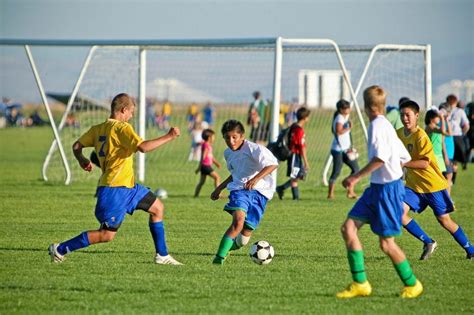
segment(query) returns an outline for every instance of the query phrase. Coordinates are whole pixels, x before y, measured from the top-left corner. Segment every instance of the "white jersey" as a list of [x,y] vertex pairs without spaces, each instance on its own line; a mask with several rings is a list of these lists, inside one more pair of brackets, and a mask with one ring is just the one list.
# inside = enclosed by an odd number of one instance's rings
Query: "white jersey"
[[[228,191],[240,190],[244,189],[244,185],[265,167],[272,165],[278,165],[278,162],[274,155],[264,146],[245,140],[242,146],[238,150],[234,151],[228,148],[224,151],[224,155],[227,165],[227,167],[232,176],[232,181],[227,186]],[[257,184],[253,188],[270,200],[273,196],[276,186],[275,180],[271,174],[269,174],[257,182]]]
[[384,162],[384,165],[372,172],[370,180],[371,183],[380,184],[388,183],[401,178],[404,174],[400,163],[405,163],[411,160],[409,153],[397,135],[395,130],[388,120],[383,115],[379,115],[372,121],[370,123],[368,131],[368,158],[370,162],[375,157],[376,157]]
[[350,131],[347,131],[340,135],[337,135],[336,130],[337,123],[338,124],[342,124],[344,128],[346,128],[349,122],[349,115],[345,116],[341,114],[338,114],[335,118],[332,125],[332,129],[334,136],[333,142],[332,143],[331,150],[339,152],[348,150],[351,146],[351,144]]
[[452,110],[448,118],[451,125],[452,131],[452,135],[455,136],[461,136],[463,135],[463,131],[462,129],[466,124],[469,125],[469,121],[465,112],[463,109],[457,107],[453,109]]

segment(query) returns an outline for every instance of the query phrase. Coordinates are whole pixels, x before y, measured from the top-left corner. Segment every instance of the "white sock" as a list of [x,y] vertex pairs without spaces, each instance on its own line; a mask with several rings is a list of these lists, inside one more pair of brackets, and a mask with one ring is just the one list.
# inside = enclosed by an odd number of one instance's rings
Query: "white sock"
[[244,236],[243,234],[239,233],[235,239],[235,242],[236,244],[239,248],[244,246],[249,243],[250,237],[251,236]]

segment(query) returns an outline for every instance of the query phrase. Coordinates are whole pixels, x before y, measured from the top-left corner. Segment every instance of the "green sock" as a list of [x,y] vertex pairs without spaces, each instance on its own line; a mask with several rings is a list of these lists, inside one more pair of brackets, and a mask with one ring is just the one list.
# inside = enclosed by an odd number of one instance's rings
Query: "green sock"
[[349,249],[347,254],[351,271],[353,280],[354,281],[358,283],[363,283],[368,280],[367,279],[367,278],[364,267],[364,257],[363,250],[358,250],[354,251]]
[[394,266],[399,276],[403,282],[406,286],[414,286],[416,282],[416,278],[413,272],[407,259],[404,260],[404,261],[398,264],[394,264]]
[[234,243],[234,240],[225,234],[224,235],[219,245],[219,247],[216,256],[218,256],[222,258],[225,258]]

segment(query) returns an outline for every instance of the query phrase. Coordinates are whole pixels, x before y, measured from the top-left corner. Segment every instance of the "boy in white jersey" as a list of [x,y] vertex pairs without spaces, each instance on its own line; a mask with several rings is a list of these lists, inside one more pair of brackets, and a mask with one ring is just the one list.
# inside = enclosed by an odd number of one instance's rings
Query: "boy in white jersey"
[[230,192],[229,201],[224,208],[232,217],[232,223],[223,236],[213,262],[215,264],[223,264],[230,250],[238,249],[245,245],[249,242],[252,233],[258,226],[263,216],[267,202],[273,197],[276,185],[275,180],[271,174],[278,166],[278,161],[270,151],[264,146],[245,140],[244,134],[245,130],[241,122],[234,120],[228,120],[223,125],[221,131],[228,148],[224,153],[226,163],[231,175],[216,188],[211,195],[211,200],[218,200],[222,190],[227,187]]
[[53,262],[62,262],[66,254],[93,244],[112,241],[116,234],[127,213],[131,215],[135,209],[140,209],[150,213],[149,226],[154,242],[156,251],[155,262],[161,264],[182,265],[168,254],[163,223],[164,206],[147,187],[135,183],[133,168],[133,154],[138,151],[145,153],[153,150],[177,138],[181,131],[177,128],[171,128],[167,134],[158,138],[144,141],[135,133],[132,126],[128,122],[133,116],[135,104],[132,98],[123,92],[112,99],[110,118],[103,123],[92,127],[73,144],[73,152],[81,167],[89,173],[92,169],[92,162],[82,154],[83,147],[95,147],[102,172],[97,189],[97,202],[95,210],[95,215],[100,224],[99,230],[86,231],[67,241],[49,246],[49,253]]
[[355,203],[341,229],[342,235],[345,242],[353,281],[347,288],[335,295],[339,298],[350,298],[360,296],[369,296],[373,290],[367,279],[364,268],[364,256],[361,243],[358,236],[358,231],[365,223],[369,223],[373,232],[379,236],[380,248],[391,259],[400,278],[405,285],[401,292],[401,298],[413,298],[419,296],[423,290],[422,284],[415,277],[404,253],[396,243],[394,237],[401,234],[400,228],[403,211],[403,205],[404,187],[401,178],[403,174],[401,164],[410,160],[410,156],[397,136],[395,131],[390,123],[384,116],[386,95],[384,90],[378,86],[371,86],[364,91],[364,110],[370,121],[368,133],[368,157],[369,163],[358,172],[346,178],[343,182],[344,187],[351,188],[365,176],[371,174],[370,187],[365,190],[361,198]]

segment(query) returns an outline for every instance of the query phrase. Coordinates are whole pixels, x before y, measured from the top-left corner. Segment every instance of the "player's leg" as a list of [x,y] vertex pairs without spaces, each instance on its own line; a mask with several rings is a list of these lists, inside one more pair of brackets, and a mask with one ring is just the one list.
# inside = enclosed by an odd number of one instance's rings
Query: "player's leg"
[[112,230],[108,230],[102,227],[98,230],[85,231],[73,238],[59,244],[55,243],[51,244],[48,249],[50,255],[53,262],[62,262],[65,255],[77,250],[87,247],[94,244],[112,241],[116,235],[117,229]]
[[420,257],[420,260],[425,260],[429,258],[433,253],[436,249],[438,245],[436,241],[429,237],[426,232],[422,229],[414,219],[410,217],[408,213],[410,209],[415,212],[420,213],[424,211],[428,205],[425,199],[422,195],[415,192],[409,188],[405,187],[405,195],[403,203],[403,207],[402,224],[405,229],[413,236],[422,242],[423,242],[423,251]]
[[[289,188],[291,187],[291,178],[288,180],[283,184],[276,187],[276,191],[279,198],[280,199],[282,199],[284,195],[284,191]],[[287,176],[290,177],[291,175],[293,162],[294,158],[294,154],[290,154],[292,155],[288,158],[287,165]]]
[[329,185],[327,198],[330,199],[334,199],[334,195],[335,185],[336,180],[340,174],[342,168],[343,160],[342,156],[342,152],[331,151],[331,154],[333,158],[333,167],[331,175],[329,179]]
[[380,243],[380,247],[385,254],[391,259],[394,266],[400,278],[404,284],[404,287],[400,295],[404,298],[414,298],[420,295],[423,291],[423,287],[420,281],[416,278],[406,257],[404,253],[401,249],[396,243],[394,237],[386,237],[380,236],[379,239]]
[[235,239],[243,229],[245,220],[246,213],[241,209],[237,209],[232,211],[232,222],[231,224],[223,236],[221,240],[215,257],[213,261],[214,264],[223,264],[225,259],[226,258],[234,243]]
[[165,231],[163,220],[164,212],[164,206],[162,202],[158,199],[150,192],[144,196],[138,204],[136,209],[141,209],[149,213],[149,228],[154,242],[156,254],[155,261],[157,264],[161,264],[182,265],[182,263],[178,262],[170,255],[169,255],[166,242]]
[[367,277],[365,271],[363,248],[358,236],[358,230],[363,226],[364,222],[348,217],[341,227],[341,233],[346,245],[347,255],[353,282],[344,290],[335,294],[339,298],[350,298],[360,296],[367,296],[371,294],[372,289],[369,282],[367,281]]
[[438,222],[448,231],[449,231],[458,244],[466,251],[467,257],[469,259],[474,259],[474,245],[470,242],[468,237],[460,226],[451,218],[449,214],[445,214],[437,217]]
[[[359,167],[358,164],[357,159],[352,160],[348,158],[347,154],[345,152],[342,157],[343,157],[343,163],[347,165],[351,170],[351,175],[352,175],[359,171]],[[354,191],[354,186],[351,186],[351,187],[347,192],[346,196],[351,199],[355,199],[359,197],[357,195]]]
[[212,171],[209,175],[214,181],[214,187],[217,188],[220,184],[220,177],[217,173],[216,171]]
[[197,185],[195,189],[194,197],[198,197],[201,189],[204,184],[206,180],[206,175],[202,173],[201,172],[200,179],[200,180]]

